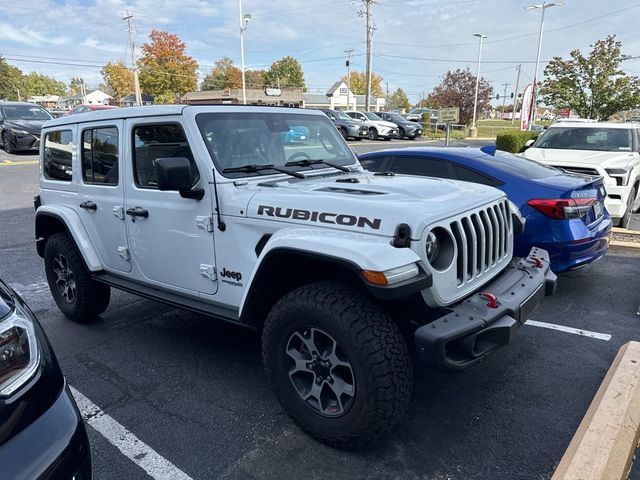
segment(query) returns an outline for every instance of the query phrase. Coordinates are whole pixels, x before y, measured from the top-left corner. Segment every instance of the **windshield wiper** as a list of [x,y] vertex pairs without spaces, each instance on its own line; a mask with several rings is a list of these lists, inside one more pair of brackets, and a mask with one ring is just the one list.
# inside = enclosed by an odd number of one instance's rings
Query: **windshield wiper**
[[245,172],[249,173],[258,172],[264,170],[273,170],[290,175],[291,176],[302,179],[306,178],[303,174],[283,168],[277,167],[272,164],[260,165],[252,164],[242,165],[242,166],[226,168],[222,170],[222,173],[234,173]]
[[332,162],[328,162],[322,159],[313,160],[309,159],[302,159],[304,160],[292,161],[285,163],[285,166],[309,166],[317,164],[321,164],[329,166],[340,170],[346,172],[351,172],[351,169],[342,165],[336,164]]

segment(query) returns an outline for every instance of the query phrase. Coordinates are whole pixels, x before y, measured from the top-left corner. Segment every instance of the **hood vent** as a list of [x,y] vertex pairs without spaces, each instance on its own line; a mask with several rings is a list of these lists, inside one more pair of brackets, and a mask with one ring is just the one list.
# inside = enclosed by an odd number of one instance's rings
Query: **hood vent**
[[383,195],[384,192],[371,191],[347,188],[333,187],[325,187],[314,190],[317,191],[322,192],[339,193],[357,195]]
[[351,177],[347,178],[340,178],[336,180],[336,182],[341,183],[360,183],[360,182],[357,178]]

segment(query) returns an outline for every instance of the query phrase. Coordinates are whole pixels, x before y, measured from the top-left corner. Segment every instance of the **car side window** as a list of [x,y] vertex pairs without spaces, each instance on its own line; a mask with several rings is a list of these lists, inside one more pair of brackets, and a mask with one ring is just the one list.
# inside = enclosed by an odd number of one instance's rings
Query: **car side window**
[[360,159],[360,163],[364,169],[370,171],[374,172],[378,172],[382,170],[383,162],[384,164],[385,157],[375,157],[369,158]]
[[83,130],[82,139],[81,159],[83,180],[85,184],[95,184],[105,186],[114,186],[118,185],[119,175],[118,129],[115,127],[99,127]]
[[504,183],[494,178],[461,165],[457,164],[453,164],[456,179],[463,181],[491,186],[499,186],[504,185]]
[[450,162],[442,160],[425,157],[394,157],[390,170],[396,173],[402,174],[426,176],[441,178],[451,179],[455,178]]
[[178,157],[183,157],[189,160],[191,168],[192,187],[198,182],[200,177],[192,152],[182,128],[180,124],[152,124],[136,126],[133,130],[133,166],[134,180],[137,187],[148,189],[158,189],[155,167],[155,162],[157,158]]
[[59,131],[52,131],[47,133],[44,140],[43,171],[45,179],[72,182],[72,157],[74,148],[73,139],[73,134],[71,130],[61,130]]

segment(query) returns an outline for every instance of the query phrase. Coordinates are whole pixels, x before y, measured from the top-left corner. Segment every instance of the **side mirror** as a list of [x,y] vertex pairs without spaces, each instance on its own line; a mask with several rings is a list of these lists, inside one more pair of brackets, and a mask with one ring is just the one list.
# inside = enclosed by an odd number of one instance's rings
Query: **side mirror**
[[524,146],[527,147],[527,148],[532,146],[535,141],[534,139],[530,139],[525,142]]
[[172,157],[168,158],[157,158],[154,163],[157,181],[158,189],[162,191],[178,191],[183,198],[202,199],[204,196],[204,189],[192,189],[193,178],[191,172],[191,166],[189,160],[184,157]]

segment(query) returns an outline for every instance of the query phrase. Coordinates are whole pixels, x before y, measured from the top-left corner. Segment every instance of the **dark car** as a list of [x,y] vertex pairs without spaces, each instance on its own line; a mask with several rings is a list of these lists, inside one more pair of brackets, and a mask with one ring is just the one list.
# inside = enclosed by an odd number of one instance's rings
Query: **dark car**
[[398,139],[407,138],[412,140],[422,135],[423,130],[420,123],[410,121],[401,116],[400,114],[392,112],[375,112],[378,116],[385,120],[393,123],[397,125],[399,129]]
[[90,451],[86,429],[48,340],[38,321],[28,307],[14,291],[0,280],[0,479],[66,479],[89,480],[92,476]]
[[111,105],[78,105],[65,113],[65,115],[70,115],[95,111],[105,110],[119,108],[119,107]]
[[[533,246],[543,248],[549,253],[552,270],[557,273],[581,267],[600,259],[607,251],[610,239],[612,223],[610,215],[604,207],[605,191],[602,177],[573,174],[504,152],[496,151],[495,147],[469,148],[412,148],[386,150],[360,155],[360,160],[364,168],[375,172],[379,171],[444,178],[478,183],[495,187],[505,192],[510,200],[520,211],[526,222],[524,232],[514,235],[514,256],[526,255]],[[467,238],[473,239],[477,225],[463,225],[462,229],[466,231]]]
[[54,118],[48,111],[36,104],[23,102],[0,102],[0,141],[6,153],[12,153],[16,151],[21,151],[36,150],[39,148],[42,125],[44,122]]
[[345,113],[338,110],[324,109],[319,109],[325,113],[328,117],[335,125],[345,139],[353,138],[360,141],[363,138],[368,138],[369,131],[368,127],[361,122],[350,117]]

